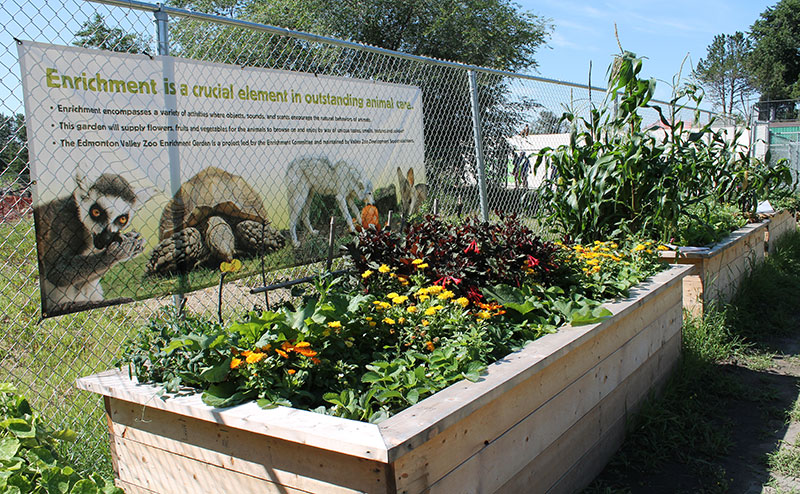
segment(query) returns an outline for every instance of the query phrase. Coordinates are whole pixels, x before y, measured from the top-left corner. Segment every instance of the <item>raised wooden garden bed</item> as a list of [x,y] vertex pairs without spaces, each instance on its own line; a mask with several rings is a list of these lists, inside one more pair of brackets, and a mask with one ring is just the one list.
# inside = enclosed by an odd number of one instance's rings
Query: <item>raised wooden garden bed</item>
[[777,241],[784,235],[797,229],[797,222],[794,214],[788,211],[781,211],[771,215],[768,221],[768,226],[766,236],[767,246],[768,252],[773,252]]
[[493,364],[479,382],[462,381],[376,425],[283,407],[263,411],[254,403],[219,410],[202,404],[198,395],[161,399],[155,386],[136,384],[125,372],[114,370],[79,379],[77,386],[105,396],[114,466],[119,484],[130,493],[245,492],[304,493],[451,493],[571,492],[587,484],[600,471],[622,440],[628,418],[641,402],[667,378],[679,358],[681,345],[682,297],[681,279],[692,269],[688,266],[675,266],[633,289],[629,298],[606,305],[615,316],[595,325],[564,327]]
[[731,233],[728,237],[708,248],[687,247],[676,251],[666,251],[660,252],[661,259],[667,263],[688,264],[695,266],[695,273],[684,278],[683,285],[684,290],[683,297],[685,309],[696,315],[701,314],[704,306],[713,300],[725,302],[729,301],[735,293],[741,280],[751,269],[756,264],[764,260],[765,250],[765,237],[769,221],[747,225]]

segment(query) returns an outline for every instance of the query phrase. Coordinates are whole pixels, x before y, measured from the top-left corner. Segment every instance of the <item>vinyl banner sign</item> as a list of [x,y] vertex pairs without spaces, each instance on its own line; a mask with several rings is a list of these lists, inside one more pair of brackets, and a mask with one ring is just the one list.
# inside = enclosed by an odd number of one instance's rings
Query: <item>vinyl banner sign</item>
[[359,227],[368,205],[373,204],[382,223],[390,209],[401,215],[403,204],[419,205],[425,180],[421,90],[415,87],[339,77],[207,63],[173,57],[121,54],[98,50],[20,42],[19,47],[34,193],[34,211],[44,316],[210,286],[219,281],[221,263],[242,260],[245,274],[260,269],[262,259],[269,270],[311,262],[325,257],[330,219],[335,218],[341,243]]

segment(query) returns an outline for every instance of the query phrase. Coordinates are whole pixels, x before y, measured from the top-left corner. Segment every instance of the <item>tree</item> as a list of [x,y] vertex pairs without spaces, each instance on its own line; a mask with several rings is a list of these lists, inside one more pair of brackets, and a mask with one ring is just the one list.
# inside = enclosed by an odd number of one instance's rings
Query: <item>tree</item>
[[[749,60],[750,70],[757,88],[761,93],[761,102],[800,99],[800,0],[781,0],[778,4],[765,10],[751,27],[751,37],[753,41],[753,49]],[[787,109],[785,104],[778,103],[779,108]],[[795,107],[792,103],[790,111]]]
[[747,66],[747,61],[753,46],[744,33],[738,31],[732,35],[724,34],[716,35],[707,49],[706,58],[700,60],[695,70],[695,75],[715,103],[721,106],[723,112],[727,114],[733,114],[735,109],[742,113],[747,113],[747,98],[755,92],[751,84]]
[[[515,72],[536,67],[535,53],[546,41],[550,28],[545,20],[527,12],[520,12],[509,0],[248,0],[177,0],[178,6],[221,15],[235,13],[239,18],[357,42],[403,52]],[[269,35],[260,35],[227,26],[179,21],[170,30],[178,55],[203,59],[214,53],[213,61],[352,77],[418,86],[422,89],[428,181],[435,182],[437,176],[444,177],[447,183],[476,174],[469,168],[474,159],[469,91],[465,72],[366,53]],[[510,92],[502,77],[479,73],[481,119],[493,132],[484,134],[484,157],[489,166],[488,177],[499,182],[504,180],[508,147],[505,140],[523,120],[529,105],[524,103],[508,104]]]
[[104,19],[100,14],[95,14],[94,18],[83,23],[80,30],[75,33],[76,39],[73,44],[77,46],[94,47],[111,51],[133,53],[141,53],[147,51],[148,45],[144,38],[137,34],[127,33],[121,28],[109,28]]
[[0,113],[0,174],[7,177],[11,176],[15,180],[18,178],[26,183],[30,180],[28,163],[29,163],[24,115],[20,114],[9,116]]
[[538,117],[529,128],[529,132],[532,134],[559,134],[567,131],[568,125],[557,115],[548,109],[544,109],[539,112]]

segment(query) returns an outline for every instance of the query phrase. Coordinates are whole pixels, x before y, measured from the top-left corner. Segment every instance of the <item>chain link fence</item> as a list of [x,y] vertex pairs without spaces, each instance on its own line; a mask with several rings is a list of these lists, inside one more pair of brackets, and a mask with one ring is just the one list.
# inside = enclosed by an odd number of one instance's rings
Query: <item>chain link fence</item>
[[[418,210],[452,216],[491,215],[493,211],[521,214],[539,229],[536,189],[543,177],[533,173],[531,156],[541,149],[568,143],[568,130],[559,117],[565,110],[587,118],[590,109],[603,103],[603,89],[411,56],[326,38],[134,2],[118,2],[128,7],[82,2],[40,2],[8,0],[0,5],[1,141],[0,227],[2,324],[0,328],[0,381],[12,381],[52,423],[77,429],[80,441],[64,453],[81,467],[110,468],[102,402],[73,388],[73,379],[109,368],[122,353],[124,340],[155,313],[181,300],[189,311],[227,318],[289,296],[286,289],[254,295],[250,289],[317,273],[324,268],[331,217],[338,228],[340,245],[348,235],[351,215],[364,214],[338,199],[328,172],[339,162],[359,164],[372,188],[360,182],[343,192],[356,198],[356,209],[364,204],[364,189],[369,188],[383,224],[392,210],[395,224]],[[258,84],[274,84],[290,70],[308,88],[303,95],[322,95],[349,84],[367,83],[420,97],[416,106],[421,132],[407,148],[392,147],[374,135],[401,139],[394,122],[354,123],[369,102],[358,103],[359,94],[339,102],[335,112],[293,113],[285,120],[273,111],[250,117],[204,118],[220,131],[207,139],[239,143],[220,153],[205,153],[200,145],[187,144],[187,150],[161,145],[158,164],[137,162],[143,155],[111,141],[183,141],[179,130],[203,124],[171,114],[148,120],[157,130],[132,128],[120,139],[109,128],[76,130],[74,124],[114,125],[92,113],[52,110],[50,129],[39,142],[28,135],[48,127],[40,120],[26,130],[21,72],[16,40],[65,46],[75,45],[126,53],[145,67],[157,53],[188,61],[182,74],[200,79],[210,70],[241,71],[241,77]],[[103,174],[125,176],[127,186],[151,189],[142,208],[124,219],[142,238],[128,242],[130,251],[103,268],[102,298],[89,292],[89,305],[131,299],[135,302],[42,319],[39,279],[59,285],[50,260],[37,253],[32,196],[36,196],[39,237],[47,243],[42,225],[65,235],[75,235],[58,214],[37,206],[73,197],[79,189],[90,195],[100,190]],[[37,142],[36,155],[80,157],[84,173],[39,170],[32,184],[28,165],[32,142]],[[233,255],[244,258],[246,276],[226,284],[218,302],[219,261],[230,261]],[[307,121],[291,120],[292,116],[315,119],[315,132],[338,134],[323,145],[326,155],[305,156],[320,139]],[[68,80],[54,75],[53,84],[99,83],[108,66]],[[684,111],[674,117],[694,124],[707,122],[711,113]],[[264,131],[264,144],[245,145],[239,130],[221,132],[222,123],[247,129],[248,144]],[[240,225],[255,227],[254,246],[247,247]],[[115,220],[127,214],[107,207],[96,214]],[[124,108],[137,109],[141,100],[130,94]],[[376,92],[374,106],[396,100]],[[208,114],[202,103],[182,109]],[[657,126],[658,116],[653,110],[644,120]],[[100,273],[95,263],[77,270]],[[189,209],[203,210],[202,217],[189,217]],[[221,241],[211,235],[220,221]],[[130,230],[119,230],[116,240],[125,239]],[[55,264],[77,260],[56,256]],[[302,175],[309,190],[296,185]],[[267,144],[270,140],[305,144]],[[89,145],[63,144],[84,139]],[[224,171],[235,161],[234,173]],[[50,309],[61,307],[56,297]],[[233,198],[219,201],[218,193]]]

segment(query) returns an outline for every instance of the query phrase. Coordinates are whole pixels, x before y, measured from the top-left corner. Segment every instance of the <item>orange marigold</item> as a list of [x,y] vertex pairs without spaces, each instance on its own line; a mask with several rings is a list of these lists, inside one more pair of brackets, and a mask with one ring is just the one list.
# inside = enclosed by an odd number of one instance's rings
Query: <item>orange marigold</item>
[[243,361],[241,361],[243,360],[238,358],[234,358],[231,360],[230,367],[231,369],[235,369],[239,367]]

